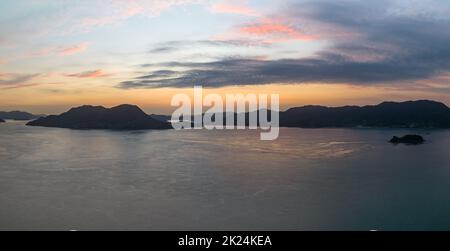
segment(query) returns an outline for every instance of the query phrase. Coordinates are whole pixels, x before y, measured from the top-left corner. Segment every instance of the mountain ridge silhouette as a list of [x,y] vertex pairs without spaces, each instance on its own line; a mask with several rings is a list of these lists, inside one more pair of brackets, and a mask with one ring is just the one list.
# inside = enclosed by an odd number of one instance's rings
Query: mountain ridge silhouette
[[[439,102],[428,100],[420,100],[416,101],[396,102],[383,102],[377,105],[331,107],[310,105],[292,108],[280,113],[280,127],[317,128],[328,128],[332,127],[343,128],[367,127],[412,128],[450,128],[450,108]],[[102,106],[94,106],[86,105],[73,108],[60,115],[43,117],[28,123],[29,126],[58,127],[76,129],[105,129],[128,130],[151,129],[170,129],[168,121],[171,116],[163,115],[148,115],[136,105],[121,105],[110,108],[106,108]],[[231,115],[224,113],[224,120]],[[250,113],[246,113],[247,122]]]
[[33,126],[54,127],[74,129],[102,129],[123,130],[168,129],[172,128],[170,124],[155,119],[145,113],[138,106],[125,104],[110,108],[106,108],[101,106],[92,106],[86,105],[73,108],[66,112],[59,115],[53,115],[41,118],[27,123],[28,126]]

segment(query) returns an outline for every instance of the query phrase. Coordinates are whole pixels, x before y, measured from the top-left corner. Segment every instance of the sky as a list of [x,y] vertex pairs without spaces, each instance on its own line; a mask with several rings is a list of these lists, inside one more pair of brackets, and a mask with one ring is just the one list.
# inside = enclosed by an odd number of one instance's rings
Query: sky
[[178,93],[191,94],[193,85],[202,85],[207,93],[257,93],[280,94],[281,109],[310,104],[334,106],[375,104],[384,101],[397,101],[431,99],[450,104],[450,1],[442,0],[235,0],[1,0],[0,8],[0,110],[24,110],[36,113],[54,114],[65,111],[71,107],[87,104],[109,107],[125,103],[138,105],[149,113],[170,113],[174,108],[169,106],[172,96]]

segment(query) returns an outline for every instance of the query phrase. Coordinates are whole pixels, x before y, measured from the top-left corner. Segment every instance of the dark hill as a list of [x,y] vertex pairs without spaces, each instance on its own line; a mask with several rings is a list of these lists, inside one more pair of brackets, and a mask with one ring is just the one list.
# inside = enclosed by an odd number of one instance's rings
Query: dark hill
[[162,115],[152,114],[150,116],[155,119],[159,121],[166,122],[167,122],[171,120],[171,116],[166,115]]
[[139,107],[131,105],[122,105],[108,109],[100,106],[84,106],[71,109],[67,112],[57,116],[47,116],[28,123],[27,125],[32,126],[54,127],[76,129],[101,129],[124,130],[164,129],[168,129],[172,128],[170,124],[154,119],[142,111]]
[[0,112],[0,119],[15,120],[23,120],[23,121],[36,119],[40,117],[39,115],[34,115],[26,112],[18,111],[13,111],[9,112]]
[[280,114],[280,125],[287,127],[322,128],[323,127],[388,127],[411,128],[450,128],[450,109],[444,104],[437,102],[425,100],[419,101],[411,101],[399,103],[391,102],[385,102],[378,105],[361,107],[353,106],[338,107],[332,108],[320,106],[307,106],[290,109]]

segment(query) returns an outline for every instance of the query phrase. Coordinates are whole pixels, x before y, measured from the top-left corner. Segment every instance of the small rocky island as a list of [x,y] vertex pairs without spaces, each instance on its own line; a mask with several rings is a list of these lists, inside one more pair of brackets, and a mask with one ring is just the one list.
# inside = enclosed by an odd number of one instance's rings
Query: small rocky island
[[85,106],[74,108],[60,115],[54,115],[40,118],[36,120],[32,121],[27,124],[29,126],[54,127],[58,128],[79,129],[85,130],[90,129],[130,130],[143,130],[152,129],[156,130],[171,129],[172,127],[170,123],[157,120],[148,115],[138,107],[133,105],[121,105],[110,109],[99,106]]
[[419,135],[406,135],[402,137],[400,137],[394,136],[390,141],[390,143],[397,144],[401,144],[414,145],[423,144],[425,141],[423,137]]

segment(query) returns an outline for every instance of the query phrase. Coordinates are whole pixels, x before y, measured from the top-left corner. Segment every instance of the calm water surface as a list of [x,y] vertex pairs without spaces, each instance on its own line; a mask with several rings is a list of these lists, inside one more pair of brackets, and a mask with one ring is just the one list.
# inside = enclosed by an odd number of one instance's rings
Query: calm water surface
[[[266,230],[450,230],[450,130],[431,131],[348,129],[281,129],[279,141],[261,142],[257,131],[146,131],[132,132],[86,131],[26,127],[24,122],[9,122],[0,124],[0,230]],[[420,132],[428,140],[426,144],[418,146],[394,146],[386,143],[392,136]]]

